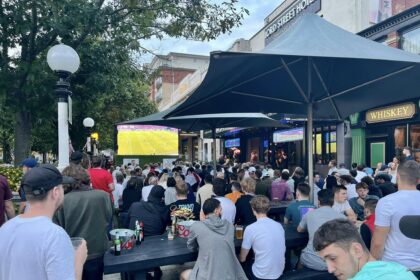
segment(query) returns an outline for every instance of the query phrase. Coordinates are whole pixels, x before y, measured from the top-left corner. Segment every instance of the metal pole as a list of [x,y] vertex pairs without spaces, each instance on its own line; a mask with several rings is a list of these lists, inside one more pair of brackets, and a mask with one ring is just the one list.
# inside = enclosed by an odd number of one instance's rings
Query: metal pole
[[213,140],[212,144],[213,148],[213,160],[214,172],[216,172],[216,129],[214,126],[212,129],[212,136]]
[[67,79],[70,73],[64,72],[58,72],[60,78],[56,85],[55,93],[56,93],[58,100],[58,160],[59,158],[58,168],[60,171],[69,165],[69,150],[68,113],[68,97],[71,93],[68,89],[70,85]]
[[307,148],[308,155],[307,153],[308,163],[307,161],[308,167],[308,182],[311,189],[311,201],[314,202],[314,192],[313,171],[314,173],[313,166],[313,135],[313,104],[309,102],[307,109],[307,134],[306,132],[307,138]]

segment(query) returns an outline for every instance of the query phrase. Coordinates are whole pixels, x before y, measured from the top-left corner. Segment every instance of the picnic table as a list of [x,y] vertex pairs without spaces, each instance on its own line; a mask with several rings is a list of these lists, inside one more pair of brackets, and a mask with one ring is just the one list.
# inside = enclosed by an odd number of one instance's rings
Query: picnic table
[[293,202],[294,201],[271,201],[270,204],[270,209],[267,214],[269,217],[273,217],[276,221],[283,222],[282,216],[283,217],[284,217],[286,210],[289,204]]
[[[111,252],[107,252],[104,257],[104,274],[121,273],[129,272],[135,275],[135,280],[141,280],[146,279],[146,274],[150,269],[161,266],[186,263],[197,260],[198,251],[190,251],[186,245],[187,239],[176,237],[172,240],[168,240],[166,233],[165,235],[146,237],[140,246],[137,246],[130,250],[124,250],[120,256],[114,256]],[[308,236],[304,233],[298,233],[295,227],[288,225],[283,225],[285,230],[286,246],[288,250],[303,246],[308,242]],[[238,253],[241,246],[242,240],[235,239],[235,247]]]

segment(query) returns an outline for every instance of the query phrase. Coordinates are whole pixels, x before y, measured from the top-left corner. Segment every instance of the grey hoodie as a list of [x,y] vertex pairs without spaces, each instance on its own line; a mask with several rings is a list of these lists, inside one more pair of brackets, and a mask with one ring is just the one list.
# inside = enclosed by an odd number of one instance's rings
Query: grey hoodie
[[187,243],[189,250],[199,250],[198,258],[188,280],[207,280],[218,279],[234,280],[247,279],[236,256],[234,242],[234,229],[232,224],[215,215],[209,215],[204,221],[194,223],[191,229],[191,233]]

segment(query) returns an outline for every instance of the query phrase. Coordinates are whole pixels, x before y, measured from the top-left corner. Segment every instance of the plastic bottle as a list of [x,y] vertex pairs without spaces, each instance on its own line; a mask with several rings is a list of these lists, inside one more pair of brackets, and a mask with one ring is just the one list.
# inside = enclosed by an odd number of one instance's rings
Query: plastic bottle
[[121,243],[120,238],[117,234],[115,241],[114,239],[114,246],[115,256],[117,256],[121,255]]

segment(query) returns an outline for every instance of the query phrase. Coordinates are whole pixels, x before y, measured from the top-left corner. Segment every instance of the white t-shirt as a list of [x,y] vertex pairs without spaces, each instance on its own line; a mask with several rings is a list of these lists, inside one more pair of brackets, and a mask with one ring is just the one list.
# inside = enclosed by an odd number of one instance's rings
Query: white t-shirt
[[356,175],[355,179],[358,183],[362,181],[361,180],[362,178],[367,176],[367,174],[365,172],[357,170],[357,177]]
[[56,225],[47,217],[43,216],[32,218],[22,218],[18,216],[5,223],[0,229],[0,252],[4,253],[0,260],[0,279],[26,280],[31,279],[66,280],[75,280],[74,263],[74,250],[69,237],[63,228]]
[[347,195],[349,201],[351,198],[358,197],[358,195],[356,191],[356,185],[354,184],[349,184],[345,186],[347,189]]
[[114,206],[115,208],[119,208],[119,199],[122,198],[123,191],[124,189],[122,184],[117,183],[113,192],[112,192],[114,200]]
[[348,201],[346,200],[345,202],[341,203],[340,203],[336,201],[335,200],[332,208],[336,211],[341,214],[345,214],[345,211],[349,210],[347,209],[352,209]]
[[285,235],[284,230],[281,224],[269,218],[260,218],[254,223],[248,226],[245,230],[242,244],[242,248],[246,249],[250,249],[252,248],[255,254],[255,261],[252,267],[252,272],[256,277],[266,279],[277,279],[282,275],[285,264]]
[[399,223],[402,216],[409,215],[420,215],[420,208],[419,204],[420,200],[420,191],[414,190],[402,190],[388,195],[378,201],[375,213],[375,226],[390,227],[390,231],[385,242],[385,246],[382,260],[396,262],[409,268],[420,267],[420,240],[411,239],[402,234],[399,228]]
[[148,201],[148,197],[154,185],[150,185],[143,187],[142,192],[142,200],[147,202]]
[[233,224],[234,224],[236,213],[236,207],[230,199],[223,197],[216,197],[216,199],[220,201],[222,209],[222,214],[221,219],[227,220]]

